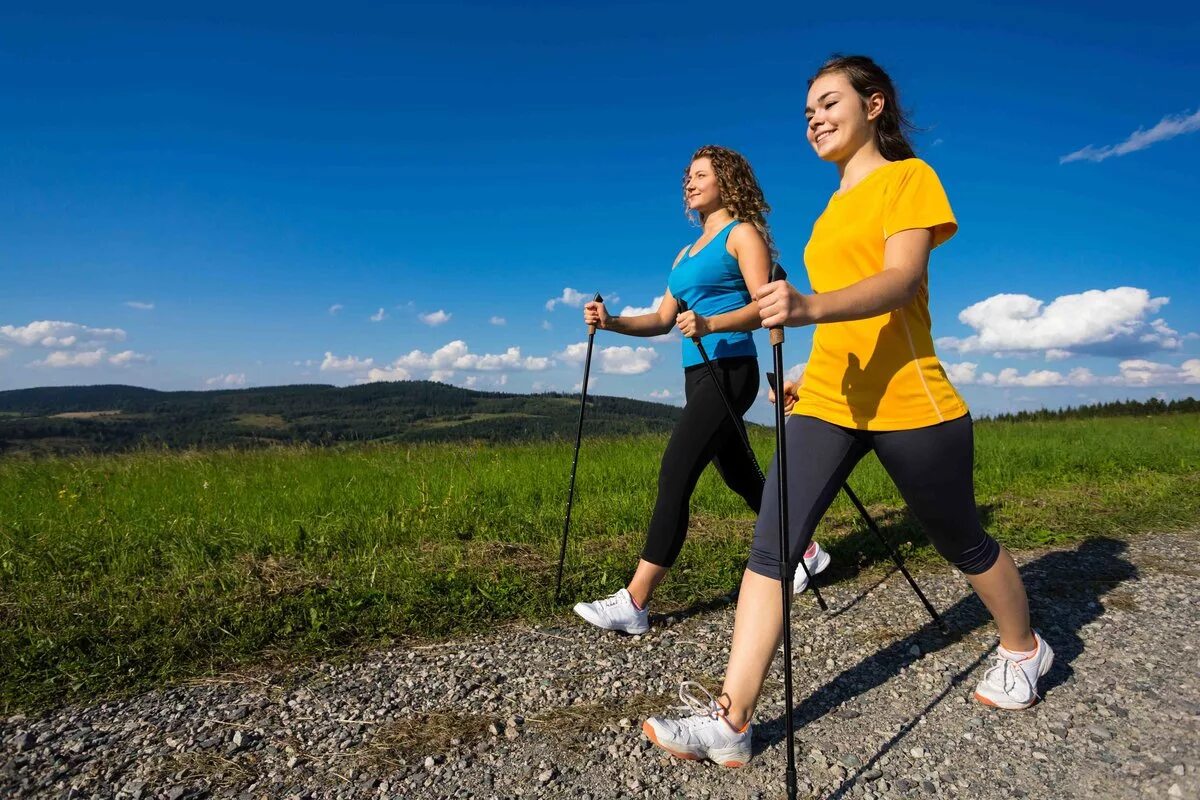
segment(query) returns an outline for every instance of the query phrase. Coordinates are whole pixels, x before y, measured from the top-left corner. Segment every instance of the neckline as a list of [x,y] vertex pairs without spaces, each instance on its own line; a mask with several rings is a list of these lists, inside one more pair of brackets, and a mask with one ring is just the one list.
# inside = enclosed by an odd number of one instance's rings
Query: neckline
[[713,237],[700,248],[700,250],[694,253],[692,251],[694,245],[689,245],[686,254],[686,259],[690,259],[696,257],[715,241],[720,235],[730,227],[739,221],[735,218],[715,233]]
[[873,177],[896,164],[902,163],[909,159],[903,159],[898,161],[890,161],[871,170],[856,183],[847,190],[835,190],[830,198],[833,200],[837,200],[845,197],[854,191]]

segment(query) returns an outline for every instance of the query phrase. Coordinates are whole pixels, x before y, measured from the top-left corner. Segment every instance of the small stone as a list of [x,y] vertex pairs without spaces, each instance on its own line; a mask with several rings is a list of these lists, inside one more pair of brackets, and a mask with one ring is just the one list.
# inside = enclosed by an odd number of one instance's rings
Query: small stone
[[501,723],[493,722],[489,724],[487,730],[493,736],[499,736],[503,731],[503,727]]
[[1169,797],[1178,798],[1182,798],[1183,794],[1182,790],[1178,783],[1173,783],[1169,788],[1167,793]]
[[1097,742],[1107,741],[1112,739],[1112,734],[1106,729],[1099,726],[1089,726],[1087,729],[1088,736],[1092,741]]
[[181,800],[187,792],[186,786],[175,786],[168,791],[166,795],[167,800]]
[[435,760],[431,755],[425,759],[424,764],[425,769],[431,770],[437,765]]
[[843,765],[850,769],[854,769],[860,767],[862,762],[855,754],[848,753],[841,756],[840,761]]
[[922,789],[927,795],[931,795],[936,791],[936,787],[931,781],[927,780],[922,780],[920,784]]
[[22,731],[12,740],[17,753],[22,753],[32,748],[36,743],[36,739],[31,732]]
[[920,746],[916,746],[911,748],[909,752],[912,757],[918,759],[922,759],[926,757],[926,752],[924,748]]
[[519,730],[514,726],[506,726],[504,730],[504,734],[505,738],[509,740],[513,740],[517,739],[520,735]]
[[919,657],[922,653],[918,644],[912,644],[908,649],[908,655],[915,657]]
[[862,776],[866,781],[875,781],[882,777],[883,773],[878,767],[873,767],[862,774]]
[[555,778],[557,774],[556,770],[553,768],[549,768],[538,774],[537,779],[541,784],[547,784]]

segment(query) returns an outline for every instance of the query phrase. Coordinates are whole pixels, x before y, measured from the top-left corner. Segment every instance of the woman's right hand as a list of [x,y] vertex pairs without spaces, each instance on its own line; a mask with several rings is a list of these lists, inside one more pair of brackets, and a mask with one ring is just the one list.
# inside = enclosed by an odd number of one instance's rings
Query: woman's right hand
[[[799,387],[800,385],[798,381],[785,381],[783,391],[785,403],[784,408],[785,414],[790,414],[792,409],[799,397]],[[768,388],[768,399],[770,403],[774,404],[776,400],[774,389]]]
[[584,305],[583,315],[585,324],[589,326],[597,326],[602,329],[607,328],[610,317],[605,308],[603,302],[590,301]]

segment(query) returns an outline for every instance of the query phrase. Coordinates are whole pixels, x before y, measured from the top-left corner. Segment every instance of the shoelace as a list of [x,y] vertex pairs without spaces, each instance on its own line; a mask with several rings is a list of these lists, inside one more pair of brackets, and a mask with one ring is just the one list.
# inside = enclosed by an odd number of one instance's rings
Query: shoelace
[[[726,710],[720,706],[712,695],[704,686],[697,682],[688,680],[681,683],[679,690],[679,698],[683,704],[679,709],[688,712],[689,716],[682,719],[682,723],[689,726],[701,724],[726,716]],[[707,703],[691,691],[692,688],[699,691],[707,698]]]
[[[1029,691],[1031,697],[1038,697],[1035,686],[1031,684],[1027,674],[1017,661],[1005,657],[997,652],[992,658],[994,663],[985,672],[984,677],[986,681],[993,682],[993,676],[996,670],[1001,670],[1000,685],[1005,694],[1010,694],[1010,689],[1015,688],[1019,682],[1023,682]],[[1009,679],[1010,674],[1014,675],[1010,683]],[[1020,675],[1020,681],[1017,680],[1016,675]]]

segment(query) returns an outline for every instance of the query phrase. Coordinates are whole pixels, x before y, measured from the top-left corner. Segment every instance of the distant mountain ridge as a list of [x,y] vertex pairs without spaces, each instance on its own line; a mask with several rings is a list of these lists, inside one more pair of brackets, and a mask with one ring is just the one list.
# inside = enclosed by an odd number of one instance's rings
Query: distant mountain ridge
[[[327,385],[300,385],[205,391],[163,391],[124,385],[53,387],[0,391],[0,452],[117,452],[146,446],[193,447],[256,446],[275,443],[332,444],[351,441],[438,441],[476,439],[498,441],[574,437],[579,413],[579,395],[550,394],[522,395],[475,391],[429,381],[401,381],[338,387]],[[618,397],[589,396],[584,435],[621,435],[670,430],[681,411],[678,407]]]

